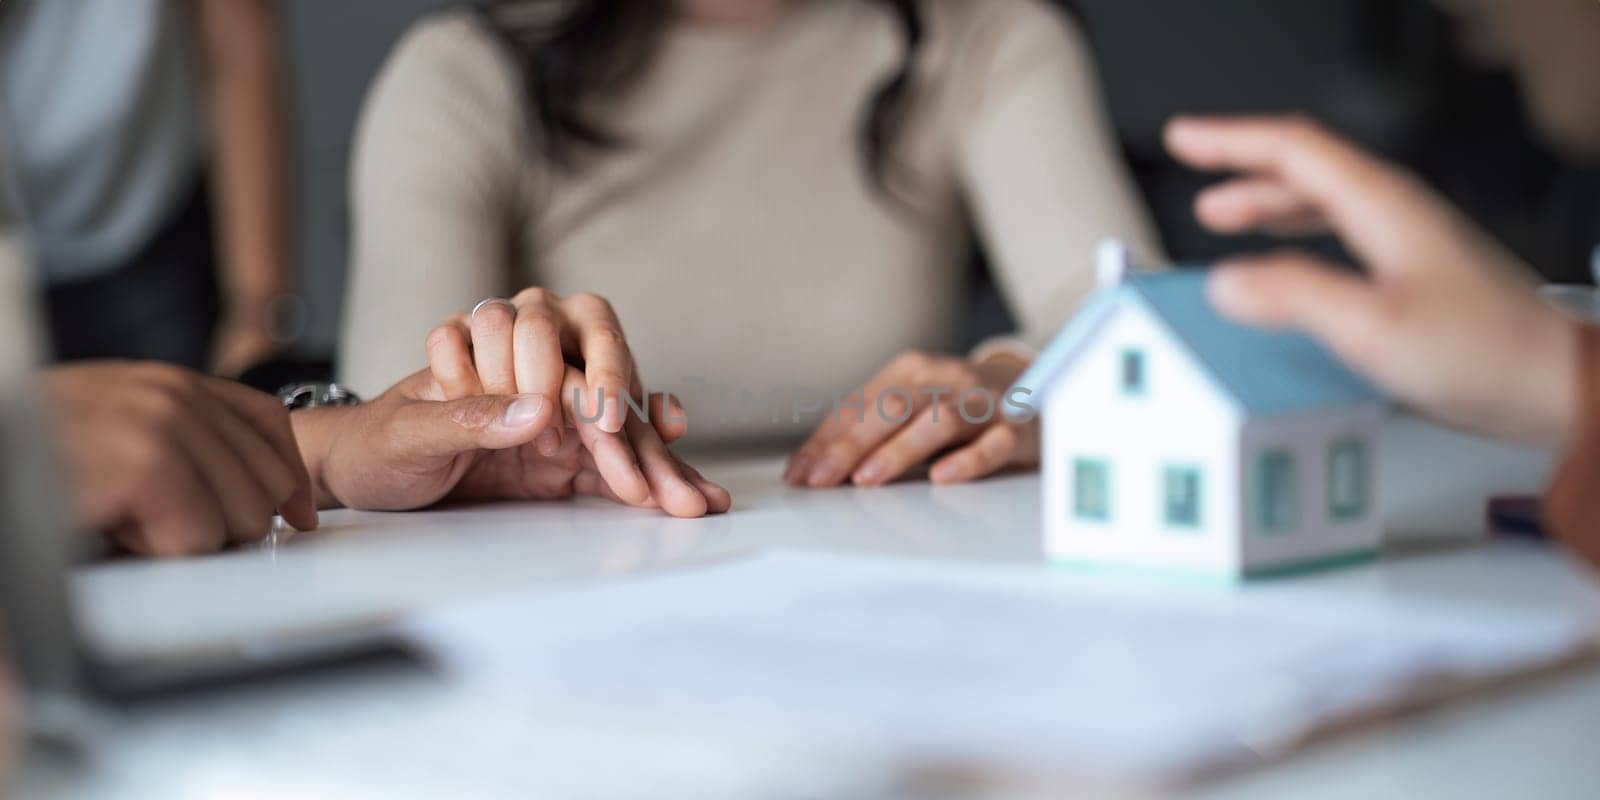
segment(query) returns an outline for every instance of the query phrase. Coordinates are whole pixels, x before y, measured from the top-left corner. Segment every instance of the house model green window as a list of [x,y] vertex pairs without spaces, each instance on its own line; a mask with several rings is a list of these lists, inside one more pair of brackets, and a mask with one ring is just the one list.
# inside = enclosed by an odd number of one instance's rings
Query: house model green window
[[1145,393],[1146,383],[1145,357],[1142,350],[1134,349],[1123,350],[1121,357],[1121,387],[1124,394],[1131,395],[1139,395]]
[[1182,466],[1168,466],[1163,470],[1164,521],[1168,526],[1180,528],[1198,528],[1201,523],[1201,474],[1198,468]]
[[1350,521],[1364,518],[1368,510],[1369,482],[1367,448],[1362,440],[1344,440],[1330,446],[1328,460],[1328,491],[1329,517],[1335,521]]
[[1083,520],[1100,521],[1108,521],[1110,514],[1110,469],[1105,461],[1096,459],[1078,459],[1074,461],[1073,478],[1073,510],[1076,517]]
[[1258,528],[1262,533],[1281,533],[1291,531],[1296,526],[1296,481],[1293,456],[1288,450],[1271,450],[1261,454],[1256,464],[1255,487],[1255,515]]

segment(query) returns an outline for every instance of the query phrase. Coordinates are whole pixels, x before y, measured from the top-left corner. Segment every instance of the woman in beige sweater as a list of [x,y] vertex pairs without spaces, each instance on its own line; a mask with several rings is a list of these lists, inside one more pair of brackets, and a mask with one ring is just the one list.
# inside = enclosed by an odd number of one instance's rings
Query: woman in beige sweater
[[[815,486],[883,483],[936,456],[934,480],[961,481],[1036,459],[1036,433],[1000,422],[966,423],[950,405],[966,386],[1001,386],[1025,366],[1027,347],[1049,337],[1093,286],[1090,252],[1101,237],[1120,236],[1151,257],[1156,243],[1111,135],[1085,41],[1077,27],[1037,0],[524,0],[435,16],[419,24],[397,48],[369,98],[358,137],[354,175],[355,245],[342,364],[345,379],[359,389],[381,388],[423,365],[425,353],[395,344],[428,340],[430,363],[458,392],[561,390],[562,361],[595,365],[595,347],[609,344],[610,381],[637,392],[633,360],[654,388],[675,392],[691,410],[694,442],[795,438],[816,428],[790,466],[790,481]],[[994,263],[998,282],[1022,330],[1009,347],[981,347],[972,357],[916,355],[954,350],[967,306],[967,256],[975,232]],[[631,336],[626,344],[593,322],[609,312],[594,296],[605,297]],[[461,312],[530,286],[541,289],[469,317]],[[491,350],[499,377],[477,379]],[[862,386],[837,414],[833,402]]]

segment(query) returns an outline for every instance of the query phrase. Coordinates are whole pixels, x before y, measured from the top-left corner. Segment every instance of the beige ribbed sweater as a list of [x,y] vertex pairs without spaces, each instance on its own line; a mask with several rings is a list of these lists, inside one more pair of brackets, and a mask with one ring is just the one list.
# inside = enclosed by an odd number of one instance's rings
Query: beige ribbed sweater
[[360,126],[353,180],[355,240],[342,359],[343,378],[361,391],[373,393],[424,365],[423,342],[431,325],[482,300],[535,284],[563,294],[591,290],[609,298],[620,314],[647,383],[685,395],[695,439],[766,438],[804,433],[816,413],[795,422],[789,398],[852,388],[904,349],[947,350],[956,344],[967,305],[965,267],[974,230],[991,256],[1005,297],[1030,342],[1046,340],[1092,287],[1092,247],[1103,236],[1122,236],[1147,256],[1156,254],[1154,238],[1110,133],[1082,33],[1037,0],[925,0],[929,36],[918,69],[916,101],[897,148],[902,205],[886,201],[865,179],[857,148],[857,130],[869,92],[898,62],[903,47],[894,22],[880,6],[860,0],[799,0],[780,22],[765,30],[733,32],[681,23],[672,28],[648,74],[603,117],[630,145],[573,175],[540,160],[525,127],[519,78],[495,40],[470,13],[445,13],[420,23],[399,45],[372,91]]

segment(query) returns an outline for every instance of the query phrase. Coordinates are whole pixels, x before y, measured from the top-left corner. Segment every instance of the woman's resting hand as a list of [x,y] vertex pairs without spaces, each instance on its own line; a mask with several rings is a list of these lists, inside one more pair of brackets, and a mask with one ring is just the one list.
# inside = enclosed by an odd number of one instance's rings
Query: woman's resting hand
[[819,488],[837,486],[848,481],[860,486],[879,486],[898,479],[917,466],[932,461],[929,478],[937,484],[961,483],[985,477],[1006,468],[1036,466],[1039,458],[1038,422],[1012,423],[1002,414],[1006,390],[1027,364],[1005,355],[976,364],[964,358],[909,352],[896,357],[849,400],[862,400],[861,407],[837,407],[792,457],[783,479],[792,485]]

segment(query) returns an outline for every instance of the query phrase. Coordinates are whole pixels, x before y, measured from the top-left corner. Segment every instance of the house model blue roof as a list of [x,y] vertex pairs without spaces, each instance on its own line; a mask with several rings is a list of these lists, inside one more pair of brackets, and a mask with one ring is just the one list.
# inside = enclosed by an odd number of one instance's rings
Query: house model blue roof
[[1265,330],[1242,325],[1221,317],[1211,306],[1205,293],[1206,269],[1180,268],[1170,272],[1130,274],[1117,285],[1099,291],[1051,343],[1014,387],[1029,390],[1033,408],[1040,409],[1057,377],[1066,370],[1112,316],[1131,302],[1143,304],[1173,335],[1215,383],[1250,416],[1272,416],[1384,403],[1383,396],[1311,338],[1298,332]]

